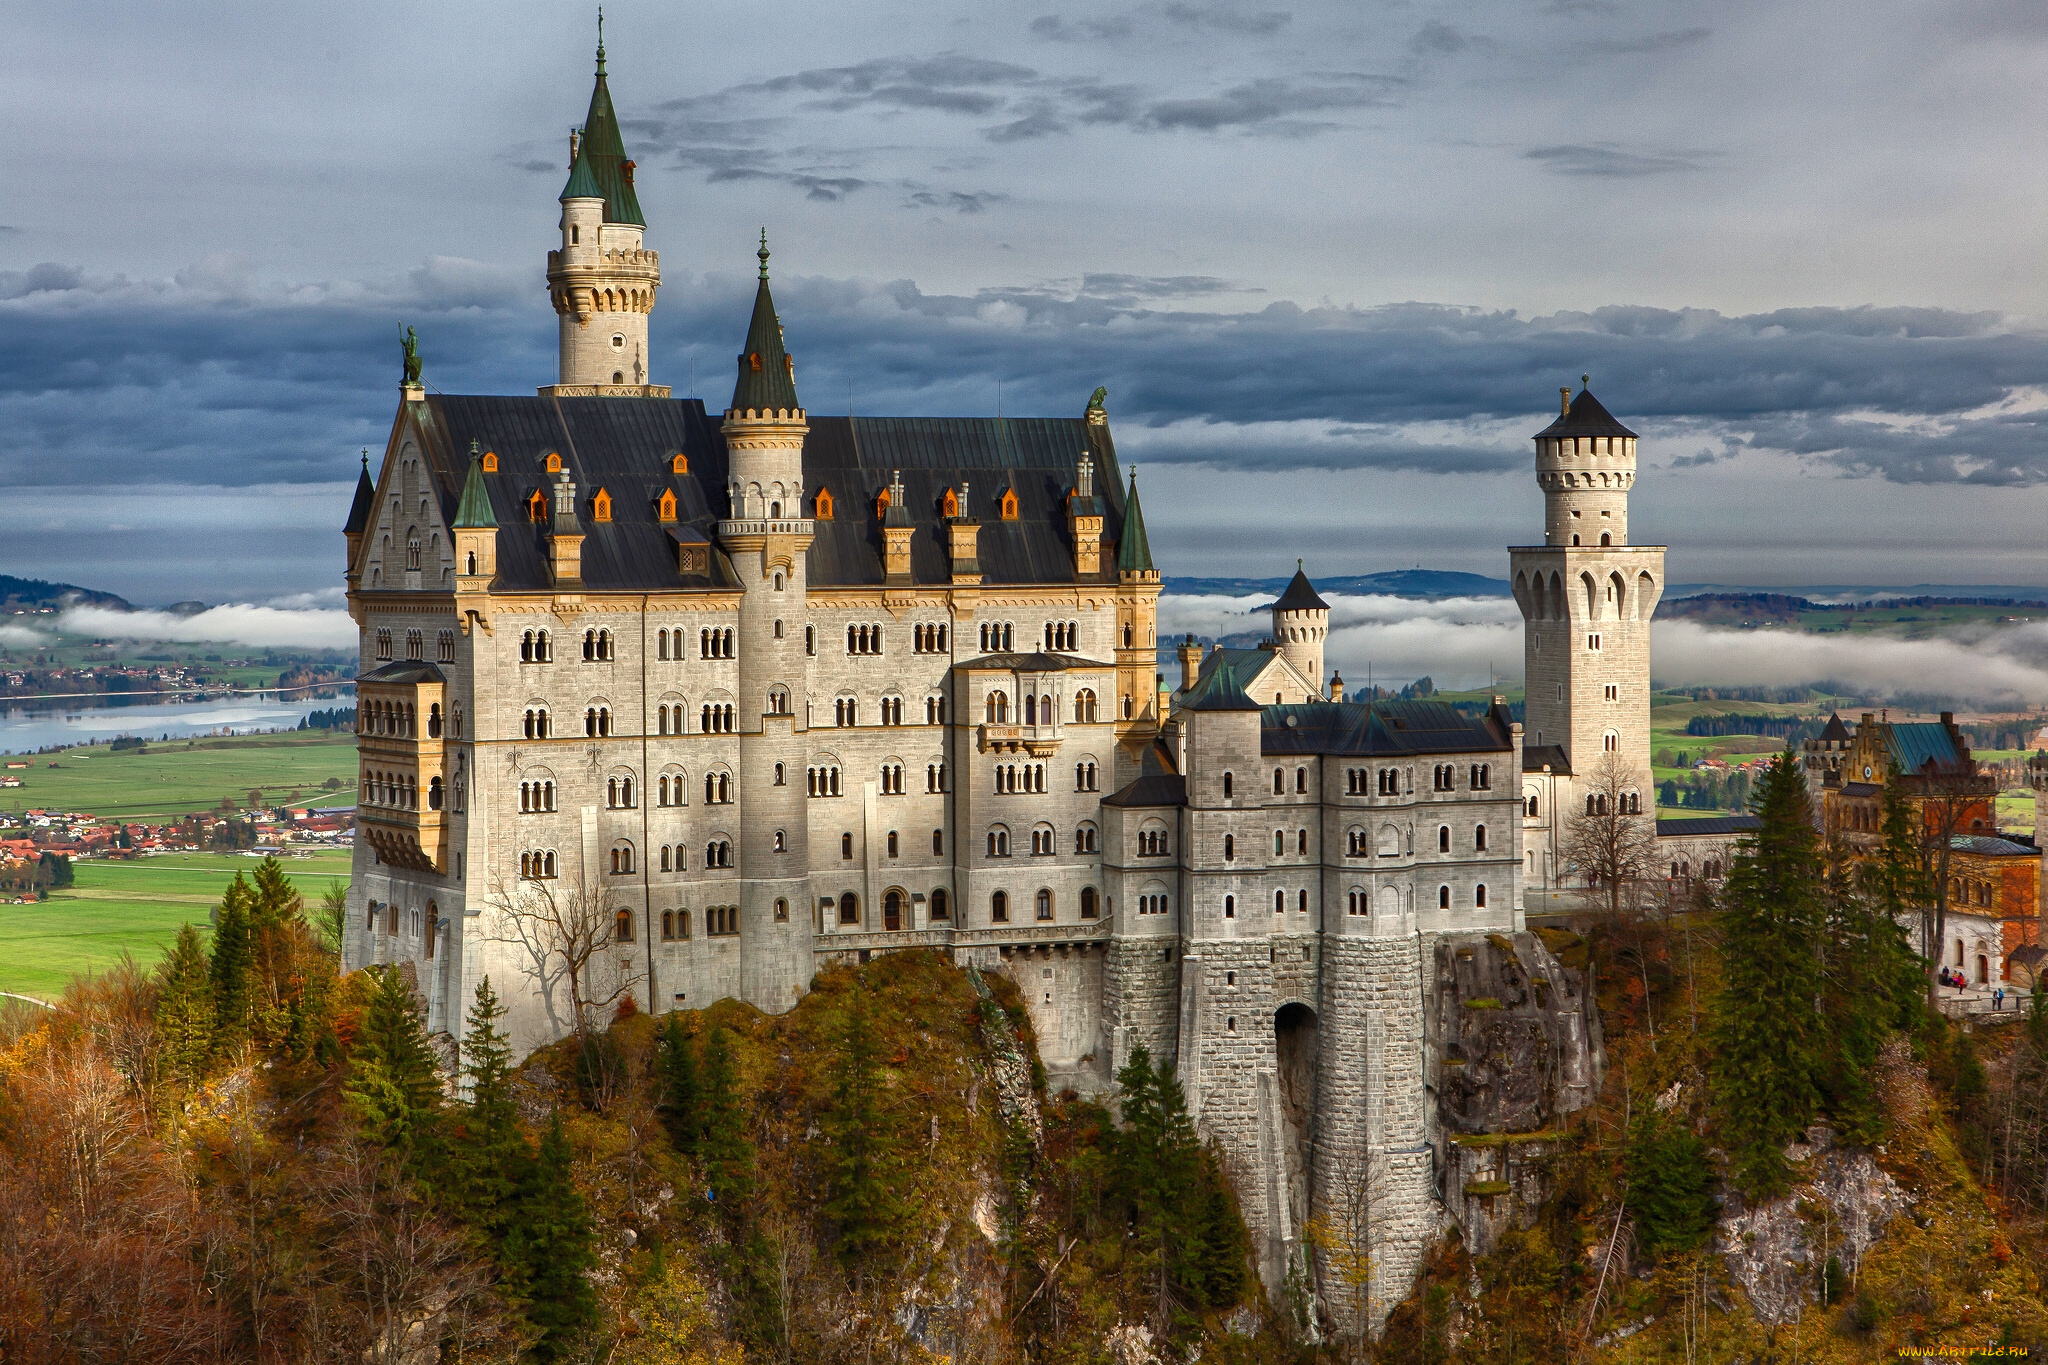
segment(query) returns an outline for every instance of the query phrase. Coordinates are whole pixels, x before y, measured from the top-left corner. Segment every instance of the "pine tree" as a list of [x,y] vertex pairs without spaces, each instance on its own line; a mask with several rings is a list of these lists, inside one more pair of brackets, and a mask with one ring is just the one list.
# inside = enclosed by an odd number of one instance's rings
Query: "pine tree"
[[516,1215],[517,1197],[533,1156],[519,1122],[511,1087],[511,1051],[506,1034],[497,1026],[506,1012],[486,977],[477,985],[462,1046],[463,1070],[470,1083],[470,1100],[454,1117],[456,1129],[449,1153],[451,1195],[466,1221],[490,1234],[493,1244],[498,1244]]
[[251,891],[241,872],[236,873],[218,908],[210,968],[216,1031],[216,1046],[225,1049],[245,1039],[252,1010],[253,949],[250,918]]
[[352,1047],[343,1094],[353,1115],[369,1136],[402,1159],[411,1174],[423,1175],[433,1169],[438,1158],[442,1115],[442,1082],[425,1034],[422,1012],[409,982],[399,967],[366,968],[371,993]]
[[659,1060],[660,1098],[657,1108],[676,1152],[693,1157],[698,1153],[703,1129],[703,1105],[694,1043],[684,1029],[679,1015],[670,1013],[665,1020],[660,1040]]
[[1203,1153],[1187,1110],[1183,1089],[1168,1067],[1153,1068],[1148,1050],[1139,1045],[1117,1077],[1123,1125],[1116,1142],[1116,1191],[1132,1208],[1139,1244],[1158,1274],[1158,1295],[1162,1316],[1176,1284],[1184,1295],[1199,1301],[1203,1259],[1199,1254],[1203,1240],[1195,1235],[1196,1224],[1217,1215],[1189,1193],[1201,1188]]
[[1712,1194],[1713,1170],[1704,1144],[1682,1120],[1668,1120],[1651,1108],[1638,1119],[1627,1150],[1628,1204],[1634,1215],[1640,1248],[1649,1255],[1690,1250],[1702,1244],[1714,1226],[1716,1208]]
[[1833,868],[1829,880],[1827,933],[1823,937],[1825,1004],[1831,1045],[1822,1084],[1829,1112],[1842,1136],[1850,1142],[1870,1143],[1882,1136],[1885,1115],[1875,1090],[1873,1074],[1880,1050],[1896,1030],[1910,1026],[1920,1007],[1923,983],[1919,961],[1909,946],[1904,921],[1917,910],[1924,881],[1917,864],[1911,809],[1895,771],[1883,797],[1882,845],[1852,874]]
[[173,949],[160,968],[163,979],[155,1014],[164,1065],[171,1075],[189,1082],[203,1075],[214,1045],[214,996],[208,955],[195,928],[190,923],[182,925]]
[[534,1359],[546,1363],[566,1358],[597,1317],[597,1299],[585,1272],[595,1264],[587,1209],[573,1182],[573,1156],[557,1110],[523,1182],[516,1220],[505,1243],[505,1257],[525,1298],[527,1318],[542,1334],[530,1350]]
[[1185,1243],[1185,1282],[1191,1297],[1198,1306],[1220,1309],[1235,1307],[1243,1298],[1249,1279],[1249,1238],[1216,1150],[1204,1148],[1199,1153],[1199,1181],[1192,1192],[1188,1236]]
[[303,900],[276,857],[270,856],[261,861],[255,872],[251,913],[251,924],[259,930],[277,928],[289,923],[303,921]]
[[737,1063],[729,1033],[720,1027],[711,1032],[702,1075],[702,1118],[697,1151],[711,1189],[728,1221],[737,1221],[751,1202],[753,1191],[753,1151],[749,1140],[747,1115],[737,1076]]
[[1802,1134],[1817,1110],[1828,1042],[1825,1018],[1819,1009],[1821,940],[1826,919],[1817,833],[1810,820],[1804,782],[1788,754],[1781,754],[1770,767],[1754,805],[1762,827],[1745,838],[1722,889],[1720,916],[1723,982],[1714,1008],[1712,1076],[1722,1135],[1737,1185],[1752,1198],[1780,1194],[1787,1183],[1783,1147]]
[[837,1227],[839,1256],[850,1271],[873,1266],[875,1257],[893,1246],[908,1212],[898,1192],[899,1157],[892,1123],[884,1112],[882,1063],[864,989],[856,982],[847,1005],[833,1065],[834,1096],[822,1126],[830,1142],[829,1189],[824,1211]]

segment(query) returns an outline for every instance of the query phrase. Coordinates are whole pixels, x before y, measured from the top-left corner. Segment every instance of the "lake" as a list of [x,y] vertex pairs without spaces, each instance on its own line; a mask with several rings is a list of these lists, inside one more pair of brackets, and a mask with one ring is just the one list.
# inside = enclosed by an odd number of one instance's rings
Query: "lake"
[[154,740],[164,736],[187,738],[226,732],[240,734],[297,728],[309,712],[354,705],[353,685],[287,693],[255,692],[203,698],[153,697],[119,694],[67,699],[0,699],[0,753],[26,753],[57,745],[81,745],[132,735]]

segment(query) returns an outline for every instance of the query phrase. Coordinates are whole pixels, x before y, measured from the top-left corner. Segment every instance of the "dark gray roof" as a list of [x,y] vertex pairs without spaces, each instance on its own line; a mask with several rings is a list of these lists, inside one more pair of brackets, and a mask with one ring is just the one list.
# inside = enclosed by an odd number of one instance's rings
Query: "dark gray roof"
[[1328,603],[1319,596],[1298,562],[1298,570],[1283,594],[1274,605],[1273,610],[1284,611],[1313,610],[1328,610]]
[[1661,838],[1701,837],[1744,833],[1760,829],[1762,825],[1761,819],[1753,815],[1732,815],[1725,817],[1713,817],[1694,819],[1657,819],[1656,824],[1656,835]]
[[985,670],[1031,672],[1050,672],[1083,669],[1109,669],[1115,667],[1112,663],[1087,659],[1078,656],[1045,652],[998,653],[981,656],[960,663],[957,667],[970,670]]
[[345,533],[358,534],[366,530],[375,501],[375,488],[367,472],[367,450],[362,458],[362,466],[348,519],[345,524]]
[[1141,775],[1102,801],[1103,805],[1121,807],[1171,807],[1186,805],[1186,785],[1184,777],[1173,771],[1172,761],[1160,744],[1147,745],[1141,759]]
[[1843,794],[1848,797],[1865,798],[1875,796],[1881,793],[1883,789],[1881,784],[1866,782],[1857,781],[1845,783],[1842,788]]
[[1831,713],[1829,721],[1819,736],[1819,740],[1824,742],[1847,743],[1851,738],[1851,734],[1840,718],[1838,713]]
[[767,268],[768,256],[764,233],[758,254],[761,262],[757,295],[743,351],[738,356],[737,380],[730,409],[788,411],[799,408],[793,373],[793,362],[785,350],[783,330],[772,300]]
[[[1121,572],[1153,572],[1155,568],[1145,530],[1139,496],[1135,486],[1135,474],[1133,470],[1127,494],[1128,519],[1119,543],[1115,566]],[[1115,482],[1113,470],[1108,482],[1114,487]]]
[[1508,712],[1497,706],[1488,717],[1467,716],[1445,703],[1426,701],[1381,701],[1370,703],[1320,701],[1262,707],[1261,752],[1268,754],[1380,755],[1495,753],[1512,749]]
[[1537,434],[1535,439],[1581,436],[1614,436],[1633,437],[1637,435],[1613,417],[1586,388],[1571,400],[1568,409],[1548,427]]
[[426,682],[433,683],[445,683],[445,676],[437,665],[421,660],[401,660],[382,665],[369,673],[360,675],[356,681],[371,683],[413,684]]
[[1572,770],[1564,750],[1558,745],[1525,745],[1523,752],[1523,769],[1525,773],[1540,773],[1547,764],[1553,774],[1570,776]]
[[[582,582],[589,591],[735,587],[736,582],[714,554],[707,572],[685,576],[677,572],[674,540],[713,539],[726,501],[727,453],[718,422],[697,399],[569,398],[429,395],[425,403],[426,459],[451,525],[463,490],[471,439],[498,456],[498,473],[481,475],[500,529],[496,588],[505,591],[547,591],[546,524],[529,523],[523,503],[536,488],[552,499],[552,481],[542,470],[545,455],[559,452],[577,487],[583,534]],[[1064,504],[1081,452],[1091,451],[1097,463],[1106,541],[1121,533],[1123,508],[1108,431],[1077,418],[849,418],[810,415],[803,460],[807,489],[831,491],[835,518],[817,522],[807,573],[811,587],[883,585],[885,575],[876,497],[900,468],[912,525],[912,582],[949,585],[952,567],[939,503],[946,489],[970,485],[964,513],[980,518],[979,559],[985,584],[1115,582],[1113,568],[1085,580],[1076,575]],[[601,486],[612,497],[612,521],[599,523],[589,516],[590,500]],[[671,487],[678,498],[678,521],[665,525],[657,519],[656,499]],[[998,504],[1005,488],[1017,492],[1019,516],[1003,521]],[[673,454],[688,455],[688,474],[670,473]]]

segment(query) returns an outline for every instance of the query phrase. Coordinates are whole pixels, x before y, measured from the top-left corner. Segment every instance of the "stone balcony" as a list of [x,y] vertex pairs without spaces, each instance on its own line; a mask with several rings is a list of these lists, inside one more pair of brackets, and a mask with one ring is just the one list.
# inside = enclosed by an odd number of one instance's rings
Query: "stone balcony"
[[811,518],[760,519],[722,519],[718,525],[718,534],[721,539],[752,536],[814,536],[815,524]]
[[1012,753],[1023,752],[1040,759],[1056,753],[1063,742],[1062,726],[1056,723],[1039,725],[985,724],[978,727],[977,738],[979,752]]

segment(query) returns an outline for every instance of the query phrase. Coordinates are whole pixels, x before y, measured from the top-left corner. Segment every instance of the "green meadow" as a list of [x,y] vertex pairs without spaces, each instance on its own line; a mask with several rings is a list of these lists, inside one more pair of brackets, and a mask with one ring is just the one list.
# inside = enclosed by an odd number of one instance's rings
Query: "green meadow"
[[[251,790],[263,793],[263,804],[354,804],[356,761],[353,733],[305,731],[280,734],[150,742],[145,752],[115,752],[103,744],[51,754],[12,756],[11,762],[29,761],[29,769],[4,769],[7,775],[25,779],[22,787],[0,789],[0,807],[13,811],[45,808],[86,811],[111,819],[154,822],[218,808],[225,798],[238,809],[247,806]],[[330,778],[340,784],[334,789],[322,789]]]
[[[73,974],[105,970],[127,952],[146,966],[154,963],[175,938],[181,924],[189,922],[210,935],[210,913],[237,871],[252,876],[259,859],[231,854],[170,854],[125,861],[85,860],[74,865],[76,885],[54,891],[48,901],[32,905],[0,904],[0,991],[56,1000]],[[305,858],[287,853],[280,861],[311,911],[331,882],[348,883],[351,856],[348,850],[320,850]]]

